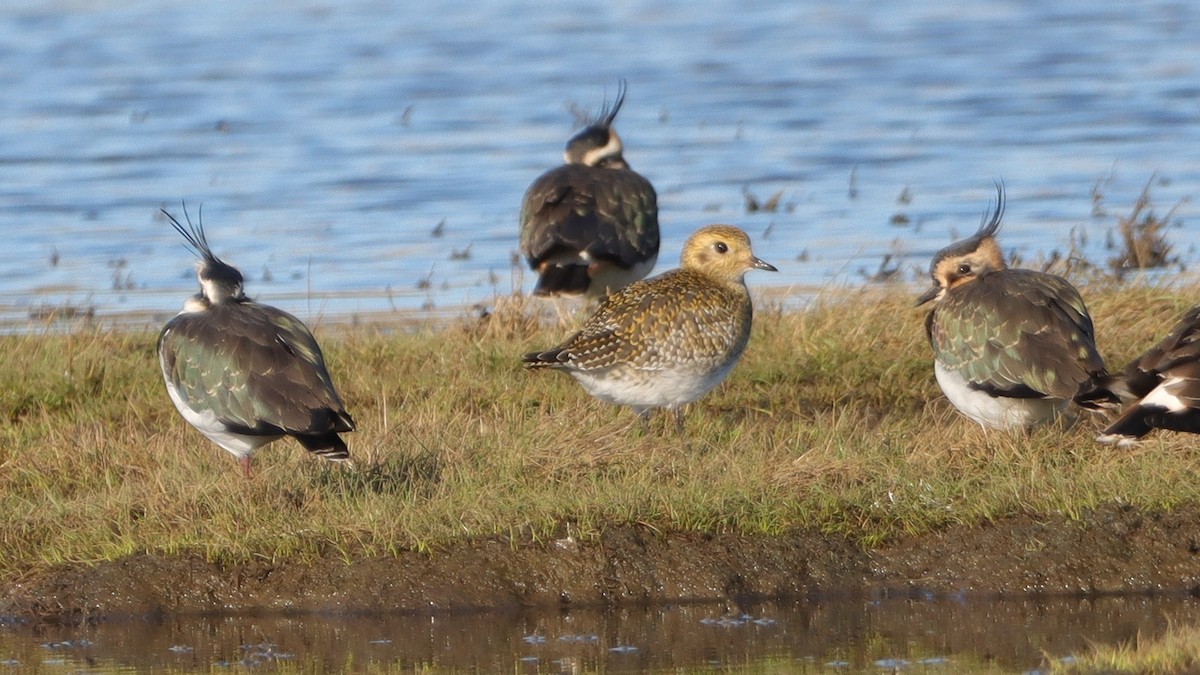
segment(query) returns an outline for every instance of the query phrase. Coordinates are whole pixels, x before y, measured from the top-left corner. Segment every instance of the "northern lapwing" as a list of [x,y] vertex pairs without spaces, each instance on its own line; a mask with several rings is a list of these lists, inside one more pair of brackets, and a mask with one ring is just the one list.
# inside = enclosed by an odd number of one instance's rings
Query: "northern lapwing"
[[934,286],[918,298],[916,305],[935,302],[925,321],[926,333],[934,353],[936,380],[949,401],[964,415],[985,427],[997,429],[1028,428],[1060,416],[1073,400],[1093,410],[1116,402],[1114,397],[1094,397],[1098,379],[1106,376],[1104,361],[1096,349],[1093,324],[1080,293],[1063,277],[1032,270],[1008,268],[996,239],[1006,201],[1002,184],[997,184],[997,205],[974,235],[938,251],[929,267]]
[[1186,312],[1167,337],[1129,364],[1121,374],[1113,377],[1111,387],[1124,398],[1135,399],[1097,438],[1098,442],[1125,447],[1132,446],[1154,429],[1200,433],[1200,305]]
[[237,458],[247,479],[251,476],[251,458],[258,448],[285,436],[293,437],[309,452],[337,462],[349,461],[348,448],[338,434],[355,430],[355,424],[333,384],[319,346],[311,332],[298,318],[284,311],[251,300],[244,294],[242,273],[213,254],[199,217],[194,225],[184,209],[186,227],[165,210],[161,211],[198,259],[197,274],[201,291],[185,302],[182,312],[168,322],[158,338],[157,349],[166,389],[176,408],[188,423]]
[[687,241],[681,254],[681,268],[631,284],[605,298],[580,331],[553,349],[526,354],[523,359],[528,368],[550,368],[569,373],[592,396],[614,404],[631,406],[645,422],[654,407],[674,410],[677,429],[682,430],[682,406],[701,397],[725,379],[746,349],[752,322],[752,302],[743,278],[748,269],[776,271],[775,267],[754,256],[749,238],[741,229],[726,225],[711,225],[698,230]]
[[651,182],[631,169],[623,156],[623,145],[613,123],[625,100],[626,88],[623,80],[612,108],[605,106],[587,126],[568,141],[564,155],[565,164],[544,173],[531,184],[524,196],[520,216],[520,248],[529,265],[538,275],[534,295],[581,295],[600,297],[645,277],[656,264],[660,243],[657,197]]

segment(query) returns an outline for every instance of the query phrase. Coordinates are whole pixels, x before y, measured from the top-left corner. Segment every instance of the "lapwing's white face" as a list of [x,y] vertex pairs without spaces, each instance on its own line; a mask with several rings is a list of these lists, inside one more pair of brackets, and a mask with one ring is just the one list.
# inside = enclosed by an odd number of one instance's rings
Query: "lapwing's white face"
[[615,159],[623,163],[623,146],[620,138],[616,130],[609,128],[607,132],[607,140],[602,146],[591,149],[585,152],[583,158],[583,163],[590,166],[610,165]]
[[626,167],[622,156],[623,146],[620,138],[615,129],[598,125],[594,125],[585,129],[570,140],[564,153],[564,161],[569,164],[580,164],[593,167],[606,166],[611,168]]

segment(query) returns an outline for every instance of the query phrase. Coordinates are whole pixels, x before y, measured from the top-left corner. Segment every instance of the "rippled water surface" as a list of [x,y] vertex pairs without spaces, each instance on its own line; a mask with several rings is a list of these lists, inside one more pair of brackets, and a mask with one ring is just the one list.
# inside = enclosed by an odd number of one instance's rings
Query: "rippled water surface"
[[[577,0],[555,3],[380,1],[235,2],[15,0],[0,5],[0,208],[0,320],[11,326],[52,312],[131,316],[153,323],[176,311],[194,286],[192,260],[157,210],[200,209],[217,253],[244,270],[250,294],[309,318],[446,310],[533,285],[512,268],[519,201],[531,179],[557,163],[574,123],[571,109],[595,110],[625,77],[630,93],[618,120],[630,163],[658,186],[664,235],[660,270],[674,265],[682,240],[701,223],[726,220],[745,227],[780,274],[750,282],[805,289],[863,282],[889,253],[910,281],[950,237],[974,229],[999,177],[1010,189],[1004,247],[1033,258],[1076,246],[1093,260],[1105,261],[1107,233],[1148,182],[1160,215],[1174,207],[1172,238],[1185,263],[1196,257],[1190,234],[1197,206],[1185,200],[1200,187],[1200,5],[1191,2],[989,1],[973,3],[854,1],[834,3],[656,0]],[[747,212],[745,190],[762,201],[782,192],[775,212]]]
[[114,621],[92,626],[0,629],[0,664],[28,669],[56,666],[109,671],[131,668],[194,670],[288,667],[311,671],[384,667],[397,670],[460,669],[476,672],[568,673],[590,671],[629,672],[712,669],[776,672],[960,672],[990,668],[995,672],[1022,672],[1088,652],[1093,645],[1156,637],[1171,623],[1200,619],[1200,606],[1194,598],[1108,598],[1088,600],[1046,599],[991,601],[911,599],[851,599],[759,604],[741,608],[694,605],[626,609],[610,612],[587,610],[437,615],[351,616],[317,615],[240,617],[174,617],[157,621]]

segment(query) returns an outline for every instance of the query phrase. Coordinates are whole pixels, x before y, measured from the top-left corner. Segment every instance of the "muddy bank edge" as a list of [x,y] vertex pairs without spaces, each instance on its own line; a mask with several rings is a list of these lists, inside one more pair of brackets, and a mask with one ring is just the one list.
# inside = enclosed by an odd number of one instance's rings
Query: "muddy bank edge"
[[69,620],[151,616],[175,613],[289,611],[312,612],[451,611],[561,605],[612,605],[637,602],[722,601],[846,594],[912,593],[989,596],[1019,594],[1200,593],[1200,509],[1190,506],[1161,513],[1110,505],[1072,520],[1063,516],[1018,516],[973,527],[956,526],[865,550],[848,540],[803,533],[776,537],[727,534],[661,533],[637,525],[614,528],[593,541],[579,542],[566,538],[549,542],[516,544],[500,539],[455,542],[430,554],[413,552],[393,557],[220,565],[194,555],[171,557],[140,554],[114,562],[62,566],[36,577],[9,584],[0,602],[0,613],[17,620]]

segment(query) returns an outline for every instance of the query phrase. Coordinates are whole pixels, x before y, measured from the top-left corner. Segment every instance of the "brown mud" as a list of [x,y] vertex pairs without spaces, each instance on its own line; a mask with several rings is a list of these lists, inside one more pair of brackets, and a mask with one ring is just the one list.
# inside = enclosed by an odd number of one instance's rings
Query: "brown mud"
[[1190,506],[1160,513],[1110,505],[1071,519],[1061,515],[1012,517],[974,527],[956,526],[864,550],[852,541],[805,533],[773,537],[728,534],[660,533],[645,527],[618,527],[587,543],[570,540],[520,544],[500,539],[455,542],[431,553],[410,552],[395,557],[216,564],[193,555],[171,557],[143,555],[92,565],[67,565],[8,586],[0,597],[0,613],[14,620],[72,620],[205,612],[375,612],[504,609],[528,606],[589,605],[682,601],[747,601],[756,599],[864,594],[913,593],[988,597],[1033,594],[1097,595],[1131,593],[1200,593],[1200,508]]

